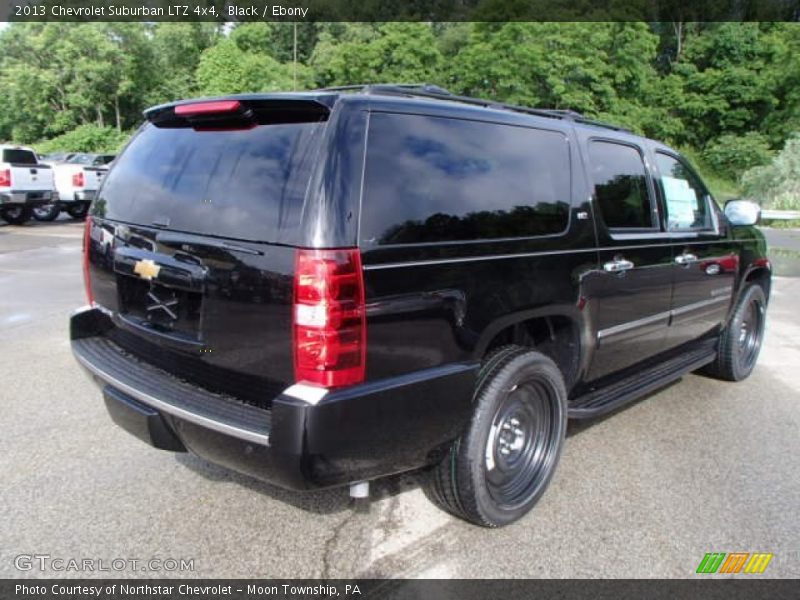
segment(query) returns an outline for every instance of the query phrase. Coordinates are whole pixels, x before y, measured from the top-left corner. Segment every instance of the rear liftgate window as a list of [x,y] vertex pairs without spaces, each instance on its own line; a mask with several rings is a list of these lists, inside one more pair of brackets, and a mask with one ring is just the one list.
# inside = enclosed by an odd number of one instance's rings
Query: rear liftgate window
[[362,242],[378,244],[399,244],[522,237],[556,234],[564,231],[568,223],[570,192],[570,165],[568,144],[564,135],[554,131],[437,117],[374,113],[370,119],[361,230]]
[[34,165],[38,163],[35,154],[31,151],[19,149],[5,149],[2,153],[2,162],[16,164]]
[[298,227],[303,201],[324,126],[323,117],[311,115],[312,122],[237,124],[233,127],[205,126],[202,122],[190,127],[176,119],[167,125],[146,124],[125,151],[109,174],[94,209],[94,213],[116,220],[145,225],[156,224],[180,231],[263,242],[290,242]]

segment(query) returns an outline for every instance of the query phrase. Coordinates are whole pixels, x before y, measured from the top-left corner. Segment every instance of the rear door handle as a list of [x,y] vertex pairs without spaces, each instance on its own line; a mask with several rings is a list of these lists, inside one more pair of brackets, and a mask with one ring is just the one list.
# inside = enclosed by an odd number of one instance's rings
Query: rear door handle
[[616,258],[613,260],[605,263],[603,267],[606,272],[619,272],[626,271],[634,267],[634,263],[628,260],[621,258]]
[[683,253],[683,254],[676,256],[674,260],[676,264],[683,265],[687,265],[691,263],[695,262],[699,259],[696,255],[689,253]]

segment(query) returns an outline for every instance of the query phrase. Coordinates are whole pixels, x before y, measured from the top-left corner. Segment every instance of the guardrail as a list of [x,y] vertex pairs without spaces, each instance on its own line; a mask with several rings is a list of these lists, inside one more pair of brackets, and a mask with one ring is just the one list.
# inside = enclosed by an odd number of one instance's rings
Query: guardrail
[[800,211],[769,210],[761,210],[761,216],[762,220],[800,220]]

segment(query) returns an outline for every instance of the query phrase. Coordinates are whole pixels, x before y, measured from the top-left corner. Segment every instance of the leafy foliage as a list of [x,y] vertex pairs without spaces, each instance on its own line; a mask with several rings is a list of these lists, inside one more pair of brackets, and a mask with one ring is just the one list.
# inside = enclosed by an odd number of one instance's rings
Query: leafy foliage
[[116,153],[122,148],[129,136],[129,132],[121,132],[112,127],[101,127],[94,124],[84,124],[66,133],[35,145],[38,152],[44,154],[62,150],[67,147],[70,151],[83,152]]
[[[198,91],[201,95],[210,96],[234,93],[287,90],[294,87],[293,71],[291,66],[280,63],[267,54],[242,50],[234,39],[225,39],[202,53],[197,70]],[[297,65],[297,83],[303,87],[309,78],[307,69],[302,65]]]
[[317,83],[323,86],[359,83],[394,82],[437,82],[442,65],[442,56],[438,49],[432,28],[429,24],[412,22],[398,22],[382,24],[345,24],[345,30],[337,36],[329,32],[322,32],[310,62],[315,71]]
[[756,132],[749,132],[741,136],[726,134],[713,141],[703,152],[703,157],[707,164],[716,172],[732,180],[739,180],[743,173],[750,168],[769,163],[773,154],[764,135]]
[[758,201],[766,208],[789,210],[800,210],[800,135],[794,135],[787,142],[781,151],[770,164],[753,168],[746,172],[742,179],[742,185],[745,193]]
[[[508,102],[580,111],[587,116],[615,122],[689,151],[700,163],[705,175],[727,191],[735,189],[737,179],[747,170],[749,185],[769,171],[752,168],[765,165],[793,133],[800,132],[800,27],[795,23],[649,23],[623,22],[329,23],[247,22],[228,29],[212,23],[13,23],[0,33],[0,138],[25,143],[52,138],[54,144],[83,144],[67,150],[88,149],[99,138],[86,138],[86,131],[129,131],[139,123],[144,107],[180,98],[231,93],[297,89],[371,82],[429,82],[462,93]],[[509,10],[530,9],[529,3],[507,3]],[[75,137],[58,137],[76,129]]]

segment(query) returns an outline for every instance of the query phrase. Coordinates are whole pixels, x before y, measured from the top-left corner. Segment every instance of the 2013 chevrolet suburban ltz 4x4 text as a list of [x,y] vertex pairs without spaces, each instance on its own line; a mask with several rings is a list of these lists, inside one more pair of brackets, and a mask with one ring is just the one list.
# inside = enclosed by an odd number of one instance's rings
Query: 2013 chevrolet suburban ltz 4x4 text
[[762,341],[771,276],[755,204],[733,200],[722,213],[689,163],[665,145],[569,112],[529,109],[452,95],[436,87],[376,85],[302,93],[245,95],[156,106],[105,179],[92,206],[86,228],[84,270],[89,306],[71,317],[74,356],[98,382],[113,421],[159,449],[193,452],[211,461],[294,490],[350,484],[353,495],[366,493],[370,479],[426,467],[430,496],[452,513],[483,526],[503,526],[523,516],[543,493],[558,462],[568,418],[594,418],[698,368],[728,381],[746,378],[754,367]]

